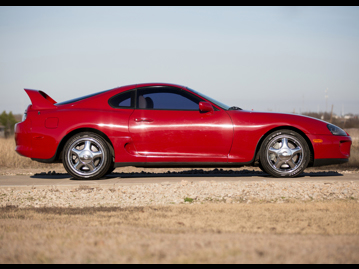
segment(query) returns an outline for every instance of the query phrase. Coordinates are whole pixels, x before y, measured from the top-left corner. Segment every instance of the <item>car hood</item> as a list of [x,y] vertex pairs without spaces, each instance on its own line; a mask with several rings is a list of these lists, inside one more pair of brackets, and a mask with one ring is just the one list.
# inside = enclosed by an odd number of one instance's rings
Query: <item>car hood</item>
[[254,111],[240,110],[235,110],[233,111],[228,111],[234,122],[243,122],[243,124],[254,124],[260,126],[267,129],[271,128],[290,126],[299,129],[307,134],[313,134],[332,135],[327,126],[329,123],[325,121],[315,118],[307,116],[287,113],[269,112]]

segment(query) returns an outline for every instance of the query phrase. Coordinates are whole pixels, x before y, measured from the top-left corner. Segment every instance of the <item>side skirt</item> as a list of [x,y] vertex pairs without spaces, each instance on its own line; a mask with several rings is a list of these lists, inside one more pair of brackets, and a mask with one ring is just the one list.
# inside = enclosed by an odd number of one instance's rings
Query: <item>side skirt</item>
[[238,163],[216,162],[210,163],[212,162],[157,162],[153,163],[139,162],[127,162],[115,163],[115,167],[123,167],[130,166],[148,168],[190,168],[188,167],[195,168],[206,168],[204,167],[213,168],[211,167],[216,168],[240,167],[246,165],[251,165],[253,164],[252,160],[251,162],[243,163]]
[[48,159],[41,159],[35,158],[31,158],[31,160],[36,161],[42,163],[61,163],[63,162],[59,159],[56,160],[56,152],[55,154],[52,158]]
[[335,158],[332,158],[328,159],[314,159],[313,167],[323,166],[327,165],[340,164],[346,163],[350,160],[348,159]]

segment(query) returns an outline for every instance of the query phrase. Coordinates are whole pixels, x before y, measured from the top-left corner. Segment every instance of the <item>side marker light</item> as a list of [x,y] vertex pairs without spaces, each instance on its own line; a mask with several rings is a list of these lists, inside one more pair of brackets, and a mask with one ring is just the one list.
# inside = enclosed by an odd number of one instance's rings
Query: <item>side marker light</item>
[[313,142],[316,143],[321,143],[324,141],[321,139],[313,139]]

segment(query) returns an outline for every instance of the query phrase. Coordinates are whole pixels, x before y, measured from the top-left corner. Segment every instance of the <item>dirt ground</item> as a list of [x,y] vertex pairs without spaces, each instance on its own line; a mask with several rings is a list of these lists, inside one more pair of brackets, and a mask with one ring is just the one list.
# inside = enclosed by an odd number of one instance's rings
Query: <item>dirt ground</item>
[[[105,208],[32,208],[24,209],[8,207],[0,208],[0,264],[15,264],[32,263],[36,264],[71,263],[162,263],[166,264],[177,263],[261,263],[268,264],[315,263],[359,264],[359,203],[355,201],[328,201],[319,202],[276,204],[190,204],[159,207]],[[46,172],[67,173],[61,164],[35,165],[29,160],[29,164],[12,167],[0,166],[0,175],[30,175]],[[164,169],[124,167],[115,169],[114,173],[148,172],[163,173],[170,171],[187,171],[191,168]],[[319,171],[351,171],[358,174],[359,167],[329,166],[317,168],[308,168],[304,172]],[[224,168],[234,171],[249,170],[260,171],[259,167]],[[205,172],[214,168],[203,168]]]
[[197,205],[191,204],[155,207],[105,208],[35,208],[23,209],[8,207],[0,208],[0,263],[168,263],[315,263],[345,263],[354,264],[359,263],[359,202],[350,201],[339,201],[277,204],[208,204]]

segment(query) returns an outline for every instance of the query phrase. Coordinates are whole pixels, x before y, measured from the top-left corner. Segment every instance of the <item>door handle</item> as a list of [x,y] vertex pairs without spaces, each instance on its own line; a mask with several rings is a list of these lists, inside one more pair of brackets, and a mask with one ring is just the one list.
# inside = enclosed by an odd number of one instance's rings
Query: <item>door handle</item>
[[152,122],[155,120],[148,118],[135,118],[134,121],[137,122]]

